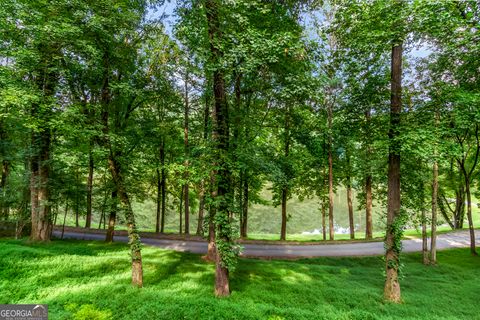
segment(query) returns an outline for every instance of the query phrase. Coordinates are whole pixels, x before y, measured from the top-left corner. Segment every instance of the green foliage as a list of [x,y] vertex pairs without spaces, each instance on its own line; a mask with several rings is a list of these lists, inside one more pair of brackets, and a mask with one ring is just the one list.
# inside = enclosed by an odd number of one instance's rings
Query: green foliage
[[91,304],[87,304],[79,306],[73,303],[66,305],[65,309],[73,314],[71,319],[78,320],[107,320],[112,319],[112,312],[109,310],[101,311],[103,310],[97,310],[95,306]]
[[[467,185],[478,195],[480,146],[479,9],[475,1],[271,1],[210,1],[218,12],[215,35],[209,34],[205,1],[177,1],[175,9],[177,18],[171,31],[162,17],[151,15],[164,1],[97,0],[49,1],[7,0],[0,8],[0,161],[1,165],[0,216],[26,225],[30,211],[29,178],[37,162],[48,175],[48,197],[42,203],[51,206],[54,217],[69,209],[81,217],[92,205],[95,222],[117,207],[120,227],[138,217],[141,229],[153,229],[160,208],[162,189],[166,194],[167,231],[176,229],[184,185],[188,185],[193,223],[201,202],[206,201],[205,215],[208,219],[212,208],[219,209],[214,218],[223,265],[234,271],[239,248],[235,243],[244,214],[250,207],[249,230],[259,237],[279,231],[279,215],[275,209],[287,194],[288,231],[295,233],[320,229],[319,205],[327,204],[328,154],[333,154],[333,187],[339,196],[334,199],[336,226],[347,225],[344,189],[348,183],[355,192],[355,224],[363,231],[366,218],[358,213],[366,208],[366,181],[372,181],[376,211],[381,211],[387,199],[387,154],[389,149],[390,51],[392,45],[405,44],[405,62],[402,121],[394,144],[401,155],[402,214],[389,227],[395,236],[394,249],[399,254],[403,229],[418,226],[420,213],[429,211],[433,162],[439,164],[441,223],[462,227]],[[226,107],[221,115],[230,131],[223,139],[227,142],[219,152],[212,115],[220,76]],[[93,306],[80,304],[79,317],[110,317]],[[430,54],[419,60],[408,55],[416,47],[429,47]],[[132,250],[141,249],[136,226],[130,225]],[[109,196],[118,187],[127,194],[119,204]],[[380,215],[374,214],[377,235],[382,234]],[[117,175],[110,176],[108,159],[117,165]],[[46,159],[35,162],[47,140]],[[93,169],[93,191],[88,188],[89,169]],[[226,194],[211,196],[219,183]],[[274,318],[285,317],[276,311],[263,315]],[[368,312],[353,315],[368,318]],[[93,192],[92,203],[86,198]],[[165,186],[160,182],[165,173]]]

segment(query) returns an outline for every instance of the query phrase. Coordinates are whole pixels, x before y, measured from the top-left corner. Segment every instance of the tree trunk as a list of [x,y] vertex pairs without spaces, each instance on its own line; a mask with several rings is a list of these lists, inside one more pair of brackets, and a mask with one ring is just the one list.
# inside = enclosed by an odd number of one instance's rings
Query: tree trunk
[[62,228],[61,239],[65,238],[64,237],[65,226],[67,213],[68,213],[68,203],[66,200],[65,209],[63,223]]
[[346,179],[347,191],[347,201],[348,209],[349,223],[350,239],[354,239],[355,237],[354,215],[353,209],[352,194],[351,177],[350,156],[349,152],[347,152],[347,175]]
[[386,277],[384,291],[384,296],[387,301],[398,303],[401,301],[401,296],[400,285],[398,277],[399,265],[399,256],[401,249],[401,245],[399,241],[402,226],[399,226],[400,204],[400,144],[398,140],[400,123],[402,86],[401,82],[402,72],[402,44],[396,44],[392,47],[391,70],[391,100],[390,119],[389,140],[390,144],[389,151],[388,174],[387,225],[385,245]]
[[[1,198],[0,205],[0,219],[8,220],[9,210],[9,206],[6,200],[7,196],[7,189],[6,191],[7,181],[10,170],[10,162],[5,158],[2,162],[2,170],[0,184],[0,194]],[[4,125],[3,121],[0,121],[0,140],[2,144],[7,142],[8,137]]]
[[287,214],[287,200],[288,190],[287,188],[283,188],[281,192],[281,215],[282,213],[281,220],[281,233],[280,240],[285,241],[286,239],[286,234]]
[[199,211],[198,216],[197,229],[196,234],[199,236],[203,236],[204,232],[203,231],[203,225],[205,206],[205,184],[203,180],[200,181],[199,202]]
[[161,142],[160,149],[160,153],[161,175],[161,212],[160,233],[164,233],[165,220],[166,208],[166,178],[165,157],[165,142],[163,137]]
[[473,224],[472,211],[471,195],[470,186],[470,177],[466,175],[465,180],[465,187],[467,199],[467,215],[469,227],[470,241],[470,248],[471,254],[477,256],[475,240],[475,233]]
[[[49,241],[52,229],[52,222],[50,208],[50,198],[49,189],[50,167],[51,129],[48,123],[52,111],[50,107],[42,108],[34,102],[31,109],[31,118],[39,120],[38,127],[32,130],[31,139],[32,155],[30,159],[31,163],[30,169],[31,175],[30,179],[31,201],[31,223],[32,225],[30,237],[31,241]],[[52,60],[56,50],[52,47],[47,51],[41,53],[41,59],[38,72],[39,76],[36,79],[36,88],[42,92],[46,102],[49,98],[54,97],[55,89],[58,79]],[[45,46],[41,45],[42,49]]]
[[31,178],[30,182],[31,194],[31,216],[32,226],[30,238],[33,241],[50,241],[51,223],[49,197],[49,190],[48,186],[49,180],[49,172],[50,150],[51,137],[49,128],[45,128],[40,132],[32,134],[32,145],[35,150],[31,160]]
[[121,166],[117,158],[120,154],[115,151],[110,139],[109,120],[109,114],[108,109],[110,102],[110,98],[108,69],[108,56],[104,56],[104,61],[106,65],[105,68],[104,81],[102,89],[102,103],[103,109],[102,114],[103,132],[104,136],[103,141],[104,146],[109,150],[108,159],[108,167],[114,183],[116,194],[118,195],[121,205],[121,210],[125,215],[129,240],[130,252],[132,268],[132,285],[136,287],[143,287],[143,273],[141,251],[141,243],[135,221],[135,217],[131,205],[126,189]]
[[156,207],[156,227],[155,232],[158,233],[160,232],[160,228],[161,220],[160,222],[161,214],[161,192],[162,190],[160,170],[157,167],[156,171],[157,181],[157,188]]
[[[212,204],[210,204],[209,209],[208,222],[209,226],[208,233],[208,247],[207,254],[204,258],[208,261],[215,262],[216,260],[216,246],[215,241],[216,243],[215,225],[214,218],[215,220],[216,207]],[[217,173],[213,169],[210,174],[210,185],[212,189],[210,191],[211,198],[214,199],[217,197],[216,181],[215,174]],[[215,168],[215,163],[214,166]]]
[[[472,212],[471,191],[470,187],[471,187],[472,178],[474,174],[480,155],[480,150],[479,127],[476,123],[475,129],[475,133],[476,145],[475,154],[473,158],[473,162],[470,169],[467,170],[466,165],[466,161],[468,158],[468,153],[464,152],[462,160],[458,159],[457,160],[458,163],[464,178],[465,186],[465,191],[467,199],[467,215],[469,227],[470,239],[470,250],[472,255],[477,256],[475,240],[475,233],[473,223]],[[462,145],[462,151],[463,149],[463,143]]]
[[[2,199],[1,203],[0,214],[4,220],[8,220],[9,212],[9,206],[6,200],[7,194],[6,188],[7,184],[7,180],[10,172],[10,162],[7,160],[3,160],[2,163],[2,172],[1,176],[0,187]],[[2,139],[3,141],[3,136]]]
[[215,296],[230,296],[228,267],[224,264],[223,250],[230,250],[224,247],[232,244],[230,233],[229,205],[231,175],[228,167],[229,133],[229,122],[228,109],[225,88],[225,82],[223,72],[220,67],[220,62],[223,54],[218,46],[218,44],[222,37],[218,15],[220,9],[220,2],[216,0],[206,0],[206,16],[210,43],[211,59],[212,65],[217,66],[213,72],[213,89],[215,100],[215,104],[214,111],[212,115],[213,124],[212,139],[215,147],[217,166],[219,168],[215,175],[215,178],[217,194],[214,198],[216,210],[215,214],[219,219],[214,218],[216,228],[216,237],[222,242],[222,251],[215,242],[216,253],[215,292]]
[[54,219],[53,226],[56,226],[57,222],[58,213],[59,209],[58,207],[58,203],[57,202],[55,208]]
[[[288,219],[287,213],[288,187],[288,181],[282,188],[281,191],[281,229],[280,240],[286,240],[286,233],[287,217]],[[288,161],[290,150],[290,118],[289,120],[290,113],[290,109],[288,106],[285,115],[285,123],[284,128],[285,132],[284,143],[284,156],[286,161]]]
[[430,264],[437,264],[436,253],[436,238],[437,216],[437,212],[438,190],[438,164],[435,159],[433,166],[433,170],[432,193],[432,208],[431,231],[431,237],[430,260]]
[[350,235],[350,239],[355,239],[355,235],[354,216],[353,210],[352,195],[352,189],[350,185],[348,186],[347,187],[347,198],[349,217],[349,223]]
[[189,206],[189,188],[188,184],[185,184],[184,187],[184,210],[185,220],[184,225],[185,231],[184,231],[187,236],[189,233],[189,217],[190,213]]
[[[324,166],[322,169],[322,184],[321,205],[322,225],[322,238],[325,242],[327,240],[326,231],[326,196],[324,193],[324,188],[326,191],[327,181],[327,176],[326,171]],[[324,144],[324,151],[325,149],[325,142]]]
[[109,216],[109,222],[107,231],[106,236],[106,242],[113,242],[114,233],[116,221],[117,207],[117,192],[115,189],[111,194],[111,201],[112,199],[111,210]]
[[241,207],[242,213],[242,219],[241,224],[240,235],[242,239],[247,239],[248,220],[249,198],[249,190],[248,177],[249,176],[245,175],[243,183],[243,196],[242,209]]
[[422,207],[422,218],[421,216],[422,222],[422,253],[423,263],[424,265],[428,265],[430,263],[429,260],[428,247],[427,230],[426,213],[424,209]]
[[442,199],[443,195],[441,197],[440,195],[437,202],[438,206],[438,209],[442,215],[445,220],[453,231],[455,228],[454,221],[451,220],[446,210],[445,206],[449,207],[448,206],[448,204],[444,204]]
[[94,170],[93,147],[93,140],[90,144],[89,157],[89,172],[87,180],[87,206],[86,223],[85,227],[87,228],[91,228],[92,214],[92,201],[93,179]]
[[122,210],[125,215],[129,240],[131,258],[132,268],[132,285],[136,287],[143,287],[143,273],[141,251],[141,244],[139,235],[136,226],[134,214],[131,205],[124,183],[123,177],[121,173],[121,169],[119,164],[116,160],[112,150],[109,155],[108,163],[111,174],[114,181],[121,204]]
[[[22,188],[22,200],[18,212],[16,219],[16,229],[15,238],[17,239],[22,236],[23,229],[29,220],[29,217],[31,217],[31,210],[29,210],[29,205],[31,201],[31,183],[26,183]],[[30,157],[24,157],[24,172],[31,172],[30,166],[32,158]]]
[[373,235],[373,231],[372,210],[372,177],[371,175],[367,175],[365,183],[366,199],[366,236],[365,234],[366,239],[372,239]]
[[335,233],[334,222],[333,210],[334,206],[334,201],[333,178],[333,165],[332,142],[331,132],[332,128],[332,118],[333,116],[332,107],[329,103],[330,107],[328,109],[328,120],[329,130],[328,155],[328,175],[329,197],[329,210],[328,214],[329,222],[329,239],[334,240]]
[[182,186],[182,189],[180,194],[179,211],[179,234],[182,234],[183,230],[183,202],[184,190],[184,186]]
[[205,260],[213,262],[216,261],[216,246],[215,241],[216,243],[215,230],[215,224],[213,220],[215,214],[215,210],[212,205],[209,210],[209,221],[208,228],[209,226],[208,239],[208,244],[207,255],[203,258],[205,258]]
[[223,265],[221,259],[221,255],[217,253],[215,259],[215,294],[217,297],[228,296],[230,295],[229,280],[229,270],[225,267]]
[[372,239],[373,235],[372,207],[372,179],[371,166],[370,164],[372,151],[371,144],[371,130],[370,126],[371,122],[371,109],[372,108],[368,107],[365,112],[366,127],[365,132],[365,161],[366,165],[365,188],[365,201],[366,205],[365,209],[366,217],[366,224],[365,239]]
[[465,200],[466,202],[465,189],[463,183],[460,183],[460,184],[457,191],[456,192],[456,203],[455,208],[454,225],[455,229],[462,229],[463,227],[464,216],[465,210]]
[[[199,204],[199,214],[197,228],[197,235],[204,235],[204,227],[205,205],[205,194],[206,190],[205,183],[206,185],[204,178],[200,181]],[[204,114],[203,133],[203,138],[204,142],[207,142],[209,129],[210,110],[209,103],[208,95],[206,95],[205,102]]]
[[106,218],[105,211],[107,203],[108,195],[109,194],[108,189],[105,190],[104,199],[102,204],[101,211],[100,220],[98,229],[101,229],[103,222],[103,229],[107,228],[106,227]]
[[106,200],[105,198],[104,203],[102,207],[102,210],[100,215],[100,219],[98,229],[101,229],[102,227],[102,223],[103,225],[105,230],[105,221],[106,219],[105,214],[105,210],[104,208],[106,204]]
[[188,235],[190,230],[189,223],[190,210],[189,199],[189,185],[188,181],[189,177],[188,169],[189,165],[189,136],[188,138],[189,132],[189,103],[188,86],[189,76],[187,71],[185,82],[185,97],[184,120],[184,145],[185,163],[184,161],[185,169],[185,173],[184,177],[185,181],[184,188],[184,198],[185,230],[185,234]]
[[[79,201],[78,188],[75,188],[75,203],[74,207],[75,213],[75,225],[78,229],[79,225]],[[78,170],[77,169],[76,176],[76,180],[77,186],[79,183],[78,174]]]
[[322,199],[321,207],[322,219],[322,239],[325,241],[327,239],[326,232],[326,203],[325,199]]
[[421,211],[421,215],[422,237],[422,257],[423,263],[424,265],[428,265],[430,263],[429,260],[428,244],[427,233],[427,226],[426,209],[424,205],[425,201],[425,191],[424,184],[425,183],[421,182],[421,196],[422,202]]

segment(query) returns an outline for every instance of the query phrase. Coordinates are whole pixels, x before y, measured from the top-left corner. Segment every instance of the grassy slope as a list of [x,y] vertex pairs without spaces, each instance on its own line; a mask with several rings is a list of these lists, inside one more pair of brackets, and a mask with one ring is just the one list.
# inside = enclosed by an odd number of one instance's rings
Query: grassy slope
[[48,303],[51,319],[232,319],[455,319],[479,319],[476,299],[480,289],[480,285],[476,278],[480,265],[480,258],[471,257],[466,249],[439,252],[438,257],[440,265],[436,267],[426,267],[420,264],[420,255],[408,255],[404,257],[406,277],[402,282],[404,304],[396,305],[382,303],[382,263],[379,257],[365,258],[328,258],[294,261],[266,261],[242,259],[231,281],[232,297],[224,299],[215,299],[212,294],[213,266],[205,263],[197,255],[175,252],[148,247],[144,249],[145,288],[139,290],[129,287],[130,275],[127,247],[122,244],[107,245],[99,242],[55,241],[50,244],[29,244],[23,241],[3,240],[0,244],[0,303]]

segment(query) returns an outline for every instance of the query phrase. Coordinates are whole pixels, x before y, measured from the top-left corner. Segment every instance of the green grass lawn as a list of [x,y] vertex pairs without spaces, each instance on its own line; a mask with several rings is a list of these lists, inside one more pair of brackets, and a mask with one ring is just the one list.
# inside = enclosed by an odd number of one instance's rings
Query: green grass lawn
[[401,281],[404,303],[399,306],[382,302],[383,277],[382,272],[383,263],[379,257],[361,258],[323,258],[293,261],[273,261],[241,259],[237,269],[231,276],[232,295],[228,298],[216,299],[213,295],[213,265],[206,263],[197,255],[145,247],[143,251],[145,288],[139,289],[130,287],[130,268],[127,246],[119,243],[109,245],[99,242],[71,241],[54,241],[49,244],[30,244],[24,240],[1,240],[0,245],[0,303],[45,303],[49,305],[50,319],[276,319],[480,319],[477,302],[480,286],[477,278],[480,267],[480,258],[471,257],[467,249],[442,251],[438,255],[439,265],[435,267],[422,266],[419,254],[406,255],[403,260],[405,264],[405,278]]

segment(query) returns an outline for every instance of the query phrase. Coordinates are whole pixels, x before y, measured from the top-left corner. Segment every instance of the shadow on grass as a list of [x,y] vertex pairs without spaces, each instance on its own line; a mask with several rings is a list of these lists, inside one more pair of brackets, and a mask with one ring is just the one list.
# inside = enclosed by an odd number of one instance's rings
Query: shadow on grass
[[[107,245],[101,242],[69,241],[57,241],[44,245],[10,241],[0,243],[0,262],[6,262],[10,271],[1,270],[0,303],[48,303],[54,320],[75,318],[96,319],[95,313],[116,319],[334,319],[474,319],[477,315],[475,298],[480,291],[480,287],[472,277],[480,268],[480,259],[470,257],[466,249],[439,252],[440,265],[433,267],[422,266],[419,254],[403,256],[407,276],[401,281],[405,303],[400,305],[385,304],[382,300],[383,278],[383,263],[380,258],[321,258],[296,261],[272,261],[240,259],[237,269],[231,276],[232,296],[226,299],[216,299],[213,294],[214,266],[201,260],[199,255],[171,251],[148,247],[143,249],[144,275],[144,289],[137,289],[130,287],[130,260],[128,256],[128,247],[124,244]],[[16,288],[16,294],[8,293],[8,288]],[[462,303],[451,304],[452,300]]]

